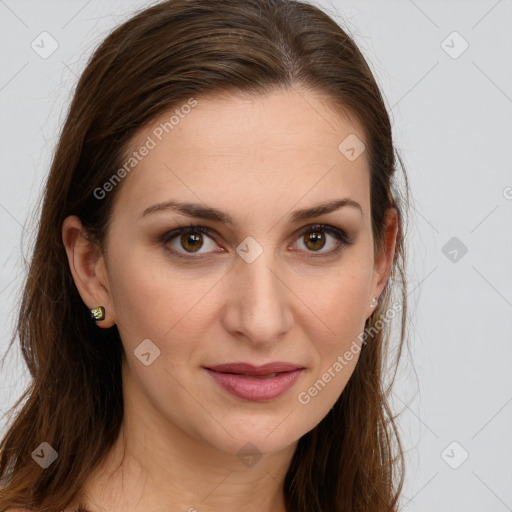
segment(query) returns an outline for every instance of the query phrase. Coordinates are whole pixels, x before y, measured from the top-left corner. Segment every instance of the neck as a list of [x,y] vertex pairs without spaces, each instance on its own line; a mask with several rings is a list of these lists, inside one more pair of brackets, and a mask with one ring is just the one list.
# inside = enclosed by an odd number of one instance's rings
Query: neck
[[250,459],[227,453],[203,442],[173,423],[167,422],[158,415],[147,400],[141,400],[136,396],[138,388],[127,379],[123,382],[125,399],[123,424],[117,440],[103,462],[90,477],[82,493],[80,501],[87,510],[115,512],[166,512],[173,510],[192,512],[212,512],[230,510],[242,512],[286,512],[283,493],[283,483],[297,443],[280,452],[262,455],[255,463]]

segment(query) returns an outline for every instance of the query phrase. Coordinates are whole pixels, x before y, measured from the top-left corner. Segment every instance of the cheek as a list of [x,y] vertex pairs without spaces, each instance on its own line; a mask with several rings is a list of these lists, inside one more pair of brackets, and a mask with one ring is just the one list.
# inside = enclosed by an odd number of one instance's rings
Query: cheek
[[[341,296],[332,304],[326,317],[328,322],[328,331],[321,336],[315,336],[314,332],[310,332],[310,339],[314,340],[319,360],[314,372],[314,378],[320,378],[326,372],[330,372],[331,377],[336,374],[336,378],[331,380],[336,382],[335,387],[343,387],[355,367],[361,346],[361,334],[364,330],[366,306],[363,307],[362,302],[366,303],[364,299],[352,295],[347,298]],[[329,376],[325,375],[324,381],[330,381]],[[338,376],[343,373],[343,378]],[[340,359],[342,368],[340,366]]]
[[362,343],[362,334],[365,322],[365,309],[361,304],[361,298],[353,295],[348,296],[342,295],[330,304],[327,316],[329,330],[320,336],[310,331],[309,338],[315,346],[316,360],[297,398],[300,403],[310,408],[309,411],[315,411],[312,417],[321,418],[327,414],[342,393],[354,371],[358,360]]
[[352,265],[347,264],[340,268],[339,272],[329,275],[328,279],[324,279],[310,287],[310,292],[308,302],[312,311],[323,322],[319,324],[318,320],[314,322],[315,326],[321,326],[323,337],[322,349],[326,354],[341,348],[354,337],[358,335],[364,326],[369,304],[368,299],[372,276],[370,269],[359,262]]
[[362,335],[369,306],[368,294],[370,289],[372,274],[368,262],[364,263],[364,256],[358,257],[355,253],[353,258],[347,260],[345,265],[341,266],[339,272],[322,282],[322,290],[316,287],[309,302],[311,309],[314,313],[310,312],[310,321],[303,324],[311,326],[307,337],[314,343],[317,360],[308,380],[311,390],[311,397],[319,395],[315,400],[321,408],[323,403],[327,408],[337,399],[354,371],[360,352]]
[[139,255],[135,251],[131,253],[125,252],[125,257],[119,258],[119,262],[113,266],[112,279],[112,292],[114,303],[116,322],[126,350],[133,350],[143,339],[151,339],[157,345],[173,352],[180,349],[183,344],[178,342],[185,336],[191,339],[194,329],[200,329],[201,317],[205,323],[207,317],[201,313],[204,305],[208,301],[202,301],[215,283],[213,276],[199,275],[198,271],[179,271],[165,261],[164,256],[147,255],[143,250]]

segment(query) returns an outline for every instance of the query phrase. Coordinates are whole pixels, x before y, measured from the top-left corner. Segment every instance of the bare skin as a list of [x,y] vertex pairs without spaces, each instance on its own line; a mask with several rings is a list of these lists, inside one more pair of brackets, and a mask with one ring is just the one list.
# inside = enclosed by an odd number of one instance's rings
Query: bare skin
[[[395,249],[397,218],[394,208],[386,216],[386,248],[374,255],[370,211],[370,177],[366,151],[351,162],[337,148],[350,133],[365,141],[365,134],[357,122],[334,111],[326,100],[306,89],[288,89],[257,97],[240,96],[197,98],[198,105],[146,155],[120,186],[104,255],[82,236],[80,219],[72,215],[65,220],[62,232],[71,271],[82,299],[88,307],[105,306],[106,317],[97,328],[118,327],[126,354],[123,366],[124,423],[118,442],[84,488],[82,502],[89,510],[115,512],[211,512],[233,510],[244,512],[284,512],[283,482],[298,440],[323,419],[343,390],[357,363],[357,354],[307,405],[297,400],[300,393],[308,390],[352,344],[373,311],[369,302],[385,288]],[[258,365],[273,361],[293,362],[304,367],[298,381],[285,394],[266,402],[256,402],[235,397],[219,386],[203,367],[240,360]],[[234,224],[190,217],[168,210],[141,216],[147,207],[170,199],[213,207],[232,215]],[[357,202],[362,209],[348,205],[321,216],[292,222],[291,212],[345,197]],[[179,226],[207,226],[209,233],[194,233],[202,246],[194,253],[180,235],[164,243],[158,238]],[[307,228],[319,223],[341,229],[353,238],[352,244],[343,246],[329,230],[309,230],[324,235],[324,245],[305,241]],[[145,366],[133,351],[147,338],[161,351],[153,363]],[[250,264],[235,250],[250,235],[263,252]],[[250,442],[261,456],[252,466],[236,454]],[[139,148],[167,114],[137,134],[132,147]]]

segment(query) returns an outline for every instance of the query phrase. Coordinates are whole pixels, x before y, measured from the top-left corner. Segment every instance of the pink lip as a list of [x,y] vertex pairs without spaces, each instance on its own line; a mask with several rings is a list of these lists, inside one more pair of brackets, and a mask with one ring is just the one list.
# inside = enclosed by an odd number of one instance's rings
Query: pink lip
[[295,364],[283,362],[279,361],[265,364],[261,366],[255,366],[248,363],[238,362],[240,363],[230,363],[213,366],[209,366],[208,369],[218,372],[227,373],[253,375],[268,375],[275,373],[288,372],[303,368],[302,366]]
[[[303,369],[301,366],[289,363],[275,362],[258,367],[245,363],[232,363],[214,366],[205,370],[213,377],[216,382],[233,395],[246,400],[255,401],[265,401],[274,399],[283,394],[294,385],[300,376]],[[276,373],[278,374],[273,377],[261,377],[270,375]]]

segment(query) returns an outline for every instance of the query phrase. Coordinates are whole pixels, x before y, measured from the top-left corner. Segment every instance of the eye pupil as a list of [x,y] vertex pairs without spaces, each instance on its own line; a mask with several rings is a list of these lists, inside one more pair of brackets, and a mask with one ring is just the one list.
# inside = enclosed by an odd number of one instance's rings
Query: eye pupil
[[[203,243],[201,239],[202,235],[199,235],[190,232],[184,233],[181,237],[181,243],[184,249],[194,252],[202,247]],[[188,247],[189,243],[191,247]]]
[[[307,247],[313,250],[317,250],[323,248],[325,244],[325,235],[318,231],[314,231],[309,233],[305,235],[305,239],[304,240]],[[313,247],[309,246],[307,242],[311,242],[313,243]]]

